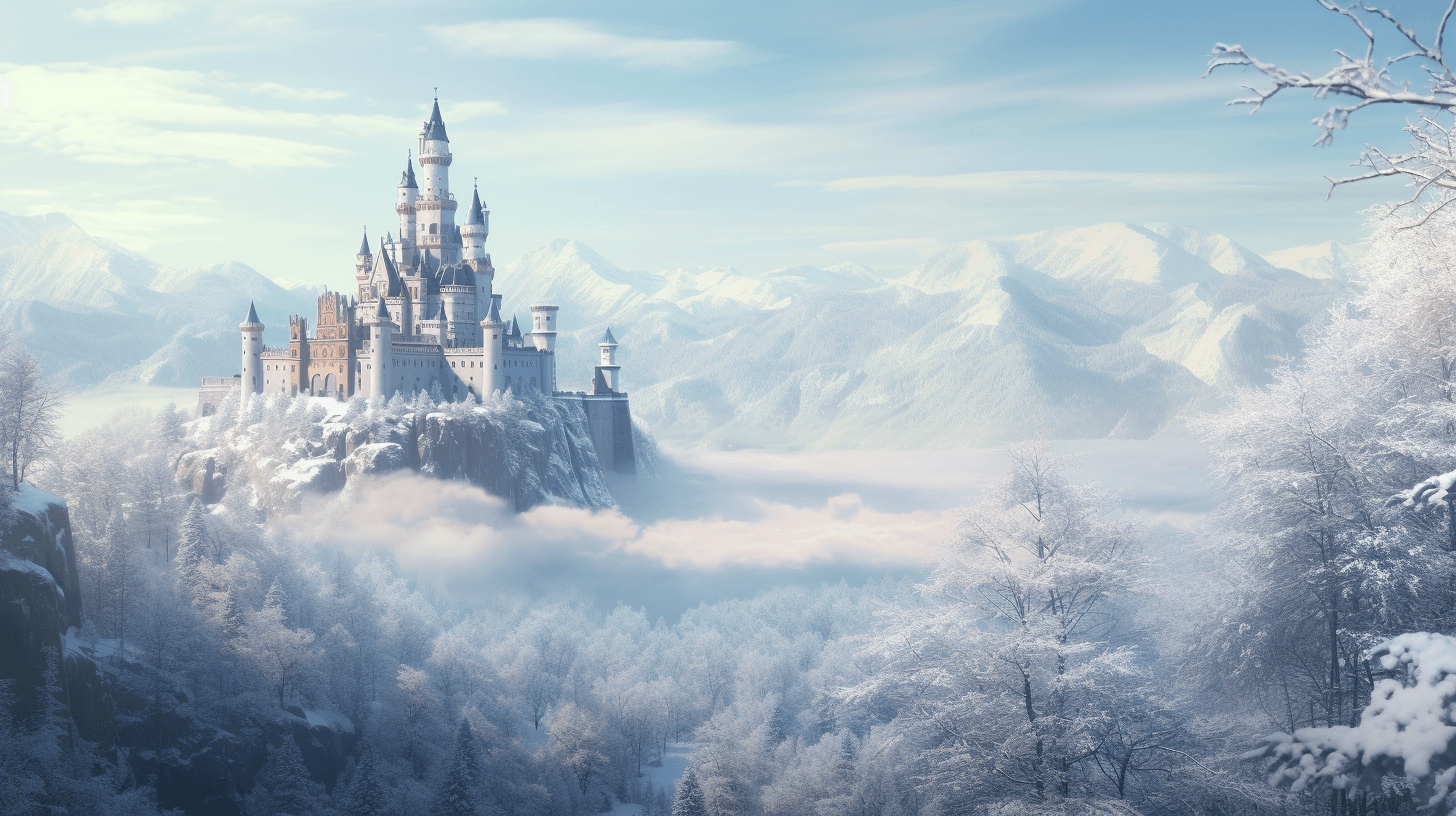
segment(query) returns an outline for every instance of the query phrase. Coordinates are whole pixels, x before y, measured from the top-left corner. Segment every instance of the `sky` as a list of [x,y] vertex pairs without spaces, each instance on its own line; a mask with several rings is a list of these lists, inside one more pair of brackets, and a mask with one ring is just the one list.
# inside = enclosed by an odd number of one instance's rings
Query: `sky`
[[[1253,116],[1223,104],[1253,78],[1233,71],[1200,79],[1212,44],[1236,41],[1263,58],[1320,73],[1333,63],[1333,47],[1361,48],[1357,31],[1310,0],[1037,0],[955,3],[789,2],[338,2],[334,0],[61,0],[0,3],[0,212],[65,212],[87,230],[175,267],[239,260],[278,280],[349,287],[359,232],[397,230],[393,191],[436,87],[452,143],[454,190],[464,199],[474,178],[492,214],[490,248],[497,267],[554,238],[576,238],[628,270],[728,265],[752,273],[790,265],[856,262],[896,275],[953,242],[1110,221],[1174,221],[1227,235],[1257,251],[1360,236],[1363,209],[1402,192],[1386,182],[1340,190],[1327,202],[1324,176],[1344,173],[1367,141],[1398,150],[1406,111],[1366,111],[1328,148],[1312,148],[1320,102],[1290,95]],[[1405,2],[1392,7],[1424,31],[1434,26],[1434,4]]]

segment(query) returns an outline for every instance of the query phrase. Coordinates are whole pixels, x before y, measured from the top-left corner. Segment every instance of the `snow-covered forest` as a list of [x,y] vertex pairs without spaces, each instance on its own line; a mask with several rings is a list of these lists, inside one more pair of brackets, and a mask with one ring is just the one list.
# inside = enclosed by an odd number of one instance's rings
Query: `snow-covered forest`
[[[1361,296],[1338,312],[1299,364],[1194,424],[1214,454],[1225,500],[1214,521],[1176,537],[1122,510],[1111,485],[1076,484],[1050,442],[1008,446],[1004,476],[964,511],[924,581],[784,588],[693,609],[670,621],[627,606],[602,610],[570,595],[465,605],[425,575],[401,573],[387,550],[354,557],[318,548],[289,521],[295,508],[251,490],[227,490],[210,505],[176,467],[190,452],[228,447],[276,449],[313,427],[397,425],[406,406],[351,404],[331,418],[305,398],[191,421],[177,411],[133,412],[54,447],[27,478],[66,499],[73,526],[85,623],[67,634],[65,650],[93,661],[118,710],[106,729],[58,702],[70,660],[54,661],[47,694],[7,731],[3,767],[9,813],[90,796],[114,801],[110,813],[162,803],[194,811],[260,814],[499,813],[788,814],[1406,812],[1449,791],[1449,641],[1436,634],[1368,661],[1369,652],[1401,633],[1450,631],[1456,597],[1449,580],[1456,530],[1446,498],[1456,467],[1452,379],[1456,366],[1456,224],[1443,213],[1417,229],[1383,229],[1370,244]],[[234,776],[208,787],[181,771],[208,752],[236,753]],[[1429,736],[1418,757],[1360,725],[1363,714],[1373,725],[1394,719]],[[1371,703],[1405,695],[1421,700],[1381,714]],[[463,410],[528,411],[510,399]]]
[[[483,404],[443,402],[438,394],[343,402],[278,396],[225,403],[214,416],[132,409],[63,441],[54,424],[59,397],[21,344],[0,340],[0,689],[0,815],[181,813],[262,816],[580,816],[894,816],[1444,814],[1456,812],[1456,214],[1456,170],[1450,130],[1422,111],[1409,154],[1366,151],[1364,178],[1404,177],[1414,194],[1376,215],[1345,299],[1318,328],[1301,322],[1302,355],[1187,422],[1212,456],[1217,512],[1181,529],[1123,508],[1116,484],[1083,483],[1056,442],[1027,439],[1004,447],[1002,474],[963,507],[919,578],[781,586],[659,617],[632,603],[604,609],[573,589],[467,598],[444,589],[448,569],[405,569],[386,541],[361,552],[334,548],[318,529],[380,496],[358,488],[403,470],[491,494],[515,511],[559,503],[603,519],[615,506],[579,415],[548,400],[497,394]],[[1453,1],[1429,40],[1380,9],[1320,4],[1355,24],[1371,46],[1318,78],[1261,61],[1237,45],[1218,45],[1212,67],[1243,66],[1273,82],[1250,105],[1294,88],[1341,100],[1316,122],[1326,142],[1360,109],[1377,102],[1456,111],[1456,80],[1441,51]],[[645,430],[637,429],[638,477],[671,496],[674,471]],[[1376,58],[1375,29],[1402,42],[1394,58]],[[1425,92],[1403,82],[1401,71],[1423,64]]]

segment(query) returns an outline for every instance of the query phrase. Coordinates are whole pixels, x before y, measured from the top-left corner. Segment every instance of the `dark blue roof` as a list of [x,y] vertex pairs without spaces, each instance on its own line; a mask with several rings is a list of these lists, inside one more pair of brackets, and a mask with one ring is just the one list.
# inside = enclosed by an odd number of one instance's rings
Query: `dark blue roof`
[[609,326],[605,332],[599,343],[616,345],[617,342],[611,332]]
[[360,255],[370,255],[371,253],[367,237],[367,227],[366,227],[360,249],[358,253]]
[[472,225],[484,225],[483,212],[483,208],[479,197],[477,188],[473,193],[473,198],[467,219],[467,224]]
[[431,117],[426,126],[424,138],[426,141],[435,140],[448,142],[448,137],[441,116],[437,98],[433,106]]
[[402,188],[417,188],[412,159],[407,158],[407,164],[406,169],[402,174],[401,182],[398,186]]
[[261,322],[257,315],[254,304],[250,302],[249,312],[245,322],[251,324],[260,324]]

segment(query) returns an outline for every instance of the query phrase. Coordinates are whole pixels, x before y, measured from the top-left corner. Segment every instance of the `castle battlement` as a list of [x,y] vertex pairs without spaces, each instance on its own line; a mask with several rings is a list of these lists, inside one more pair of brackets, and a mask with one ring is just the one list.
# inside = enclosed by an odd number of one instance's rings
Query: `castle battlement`
[[[458,203],[449,189],[449,143],[437,100],[419,135],[419,157],[409,159],[397,189],[398,240],[378,240],[378,253],[370,250],[367,234],[355,254],[356,294],[326,291],[318,297],[317,321],[299,315],[289,316],[289,346],[268,348],[261,343],[264,326],[252,308],[241,326],[243,373],[234,377],[204,377],[199,395],[199,415],[209,415],[226,395],[240,390],[244,404],[253,395],[270,394],[381,398],[436,391],[451,401],[486,400],[499,393],[528,391],[579,405],[586,414],[604,471],[611,477],[636,473],[628,395],[618,389],[617,345],[609,330],[599,344],[602,359],[592,372],[590,391],[558,391],[555,353],[557,305],[531,305],[531,332],[523,334],[517,319],[502,320],[500,296],[493,292],[494,270],[484,249],[489,215],[475,188],[464,225],[454,224]],[[414,162],[419,161],[423,185],[416,179]]]

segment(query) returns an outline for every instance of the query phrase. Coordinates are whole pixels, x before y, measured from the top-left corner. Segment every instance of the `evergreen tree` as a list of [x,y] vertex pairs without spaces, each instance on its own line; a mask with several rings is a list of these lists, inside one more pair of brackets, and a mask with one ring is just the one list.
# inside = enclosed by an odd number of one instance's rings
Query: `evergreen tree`
[[378,781],[372,748],[366,742],[359,753],[352,782],[344,796],[341,806],[342,816],[380,816],[387,812],[384,802],[384,792]]
[[176,569],[178,574],[189,587],[196,587],[199,582],[202,567],[207,557],[209,537],[204,509],[200,501],[194,499],[187,512],[179,529],[176,556]]
[[450,769],[438,794],[431,812],[432,816],[473,816],[477,813],[476,788],[480,780],[480,768],[474,737],[468,719],[462,718],[457,737],[457,743]]
[[789,716],[783,700],[781,696],[775,703],[769,722],[769,734],[770,740],[773,745],[781,744],[787,739],[790,728]]
[[689,768],[685,773],[677,788],[671,811],[671,816],[707,816],[707,809],[704,795],[693,770]]
[[321,793],[321,787],[312,781],[304,764],[300,750],[291,736],[284,736],[280,745],[269,751],[267,761],[250,798],[259,811],[277,816],[303,816],[314,813]]

